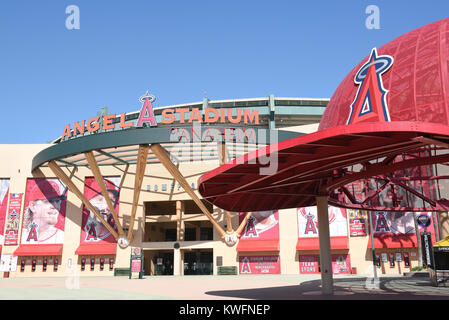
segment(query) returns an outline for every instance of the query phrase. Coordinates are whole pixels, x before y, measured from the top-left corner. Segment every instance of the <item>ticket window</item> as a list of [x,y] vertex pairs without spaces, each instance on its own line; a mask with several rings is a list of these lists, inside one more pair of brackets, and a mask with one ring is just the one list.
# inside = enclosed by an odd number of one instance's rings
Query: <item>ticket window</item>
[[393,267],[391,268],[395,267],[395,256],[393,252],[390,252],[389,257],[389,261],[390,267]]
[[32,267],[32,272],[35,272],[36,270],[36,266],[37,262],[36,259],[32,259],[32,265],[31,263]]
[[409,254],[408,252],[404,252],[404,266],[406,267],[410,267],[410,259]]

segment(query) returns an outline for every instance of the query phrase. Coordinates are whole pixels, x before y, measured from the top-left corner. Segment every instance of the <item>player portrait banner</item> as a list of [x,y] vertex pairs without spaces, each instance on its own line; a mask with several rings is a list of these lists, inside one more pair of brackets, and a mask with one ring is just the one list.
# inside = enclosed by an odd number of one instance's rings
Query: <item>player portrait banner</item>
[[[88,244],[111,243],[117,243],[114,237],[111,233],[86,206],[83,206],[83,210],[81,234],[81,243]],[[105,221],[117,231],[116,221],[115,223],[113,216],[108,207],[106,200],[103,196],[100,188],[94,177],[85,177],[84,195],[103,217]],[[120,177],[105,177],[104,180],[108,194],[118,216],[119,216],[119,191]]]
[[[249,218],[245,226],[240,238],[242,240],[273,239],[279,239],[279,211],[259,211],[257,212],[253,212]],[[239,218],[239,223],[241,223],[246,215],[246,213],[240,213]]]
[[24,207],[24,211],[22,225],[21,244],[63,244],[64,240],[64,233],[67,198],[67,187],[59,179],[53,178],[35,178],[27,180]]
[[[0,244],[1,246],[4,242],[4,236],[5,222],[7,218],[7,202],[9,190],[10,180],[8,179],[0,179]],[[18,230],[15,231],[18,232]]]
[[[297,208],[298,224],[298,230],[299,238],[318,237],[318,225],[317,210],[316,206],[309,207]],[[329,226],[330,236],[333,237],[348,236],[346,214],[346,209],[330,206],[328,208],[329,222]]]
[[279,254],[275,256],[239,256],[239,260],[240,274],[280,274],[280,259]]

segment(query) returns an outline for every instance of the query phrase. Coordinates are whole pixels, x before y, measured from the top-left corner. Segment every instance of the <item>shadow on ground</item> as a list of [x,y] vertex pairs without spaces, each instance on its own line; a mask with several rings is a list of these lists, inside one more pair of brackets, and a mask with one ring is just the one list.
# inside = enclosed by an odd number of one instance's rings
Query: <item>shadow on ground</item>
[[371,282],[367,282],[367,278],[338,279],[334,279],[334,295],[323,295],[321,292],[321,280],[316,280],[308,281],[295,285],[273,287],[235,290],[211,291],[205,293],[212,296],[216,296],[241,299],[270,300],[377,300],[449,300],[449,288],[433,287],[428,279],[399,277],[395,278],[392,277],[388,278],[380,278],[379,283],[375,285]]

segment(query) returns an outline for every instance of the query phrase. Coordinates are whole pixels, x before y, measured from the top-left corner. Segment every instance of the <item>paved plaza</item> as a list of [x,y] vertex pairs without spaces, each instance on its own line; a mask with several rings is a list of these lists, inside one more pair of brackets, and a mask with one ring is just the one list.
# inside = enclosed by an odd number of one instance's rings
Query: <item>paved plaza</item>
[[183,300],[380,300],[442,300],[449,299],[449,287],[436,287],[432,286],[427,276],[421,274],[417,276],[408,277],[402,276],[381,276],[377,284],[370,275],[342,275],[334,277],[334,296],[322,296],[320,287],[321,283],[319,275],[295,275],[231,276],[157,276],[147,276],[142,279],[130,279],[126,277],[94,278],[80,278],[76,274],[60,278],[0,278],[0,300],[7,300]]

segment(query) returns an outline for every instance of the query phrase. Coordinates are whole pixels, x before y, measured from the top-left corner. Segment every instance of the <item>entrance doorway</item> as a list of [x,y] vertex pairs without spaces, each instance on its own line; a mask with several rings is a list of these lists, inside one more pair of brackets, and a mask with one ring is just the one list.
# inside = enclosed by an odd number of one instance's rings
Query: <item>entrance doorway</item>
[[147,251],[148,259],[147,261],[152,262],[145,266],[145,274],[158,275],[173,275],[173,251]]
[[213,250],[190,250],[188,251],[184,251],[184,275],[213,275]]

